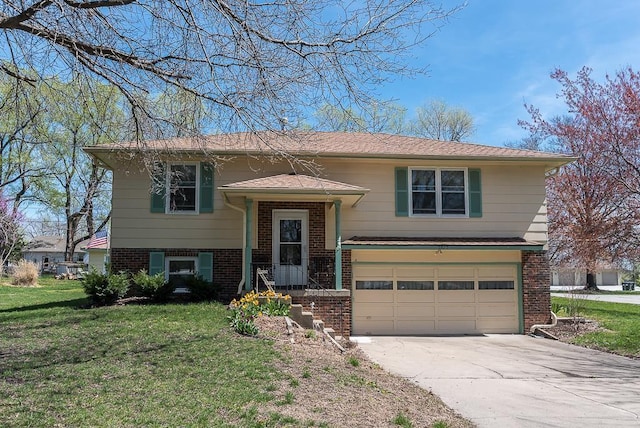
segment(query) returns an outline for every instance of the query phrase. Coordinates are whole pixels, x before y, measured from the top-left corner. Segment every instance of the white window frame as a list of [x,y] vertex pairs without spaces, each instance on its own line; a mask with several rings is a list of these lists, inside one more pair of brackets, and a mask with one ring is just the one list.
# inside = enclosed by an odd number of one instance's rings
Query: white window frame
[[[165,201],[165,213],[169,214],[192,215],[199,215],[200,197],[200,166],[199,162],[171,162],[167,164],[165,180],[165,192],[166,196]],[[171,210],[171,191],[172,169],[173,166],[195,166],[196,173],[195,184],[195,208],[193,211],[187,210]]]
[[[165,280],[169,282],[171,278],[170,271],[170,262],[175,261],[193,261],[194,265],[194,277],[198,276],[198,268],[199,270],[198,261],[198,257],[186,256],[172,256],[168,257],[165,257],[165,271],[164,269],[165,275]],[[187,293],[190,291],[185,287],[179,287],[174,290],[174,293]]]
[[[469,189],[468,168],[460,167],[411,167],[408,168],[409,212],[409,216],[414,217],[425,217],[458,218],[469,218]],[[464,214],[442,214],[442,196],[441,175],[443,171],[462,171],[464,174],[464,190],[465,212]],[[436,214],[417,214],[413,212],[413,171],[435,171],[435,187],[436,201]]]

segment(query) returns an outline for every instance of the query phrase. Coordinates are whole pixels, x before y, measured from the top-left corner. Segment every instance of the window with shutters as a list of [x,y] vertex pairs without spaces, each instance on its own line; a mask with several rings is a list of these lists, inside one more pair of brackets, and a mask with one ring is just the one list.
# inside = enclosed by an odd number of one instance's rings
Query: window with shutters
[[466,169],[432,168],[411,168],[408,177],[410,181],[409,200],[410,213],[414,216],[469,216],[468,201],[468,178]]
[[154,168],[153,189],[151,197],[151,213],[188,214],[213,213],[214,189],[214,174],[215,168],[211,163],[197,162],[183,162],[179,163],[160,163]]
[[170,164],[168,170],[169,196],[167,200],[169,212],[182,213],[197,213],[198,201],[198,194],[199,172],[196,163],[191,164]]
[[197,258],[193,257],[165,257],[165,278],[173,284],[176,289],[176,292],[186,292],[187,288],[186,286],[189,279],[195,277],[198,271]]

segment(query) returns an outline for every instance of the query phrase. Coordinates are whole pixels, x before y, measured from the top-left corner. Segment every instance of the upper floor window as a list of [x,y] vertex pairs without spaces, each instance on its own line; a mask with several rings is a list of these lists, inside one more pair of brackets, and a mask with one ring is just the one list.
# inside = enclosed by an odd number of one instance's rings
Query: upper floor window
[[169,212],[191,212],[196,213],[198,204],[198,185],[199,181],[197,164],[171,164],[168,171],[169,195],[167,199]]
[[213,164],[202,162],[179,162],[174,163],[159,163],[154,167],[151,200],[151,213],[199,214],[206,213],[213,213],[214,207],[214,176],[215,168]]
[[410,172],[411,187],[410,192],[411,215],[446,215],[463,216],[468,215],[467,192],[467,169],[427,168],[412,168]]

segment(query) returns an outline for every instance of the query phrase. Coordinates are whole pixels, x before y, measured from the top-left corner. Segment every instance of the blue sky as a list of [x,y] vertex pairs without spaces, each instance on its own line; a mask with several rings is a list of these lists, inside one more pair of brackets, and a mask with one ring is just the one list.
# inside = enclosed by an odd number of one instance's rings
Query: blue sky
[[529,119],[523,103],[537,106],[546,117],[563,113],[563,103],[555,97],[561,87],[548,76],[554,68],[565,69],[573,79],[577,71],[584,66],[592,68],[594,78],[604,81],[604,76],[630,66],[636,71],[640,69],[640,0],[613,0],[609,2],[590,0],[541,0],[531,1],[509,0],[469,0],[468,6],[457,14],[433,36],[425,47],[416,52],[416,60],[422,64],[428,64],[429,72],[427,76],[411,80],[401,80],[380,89],[384,98],[393,98],[413,114],[415,108],[433,99],[440,99],[450,105],[464,108],[471,113],[476,123],[476,133],[468,140],[482,144],[502,145],[506,142],[519,140],[527,134],[517,124],[517,119]]

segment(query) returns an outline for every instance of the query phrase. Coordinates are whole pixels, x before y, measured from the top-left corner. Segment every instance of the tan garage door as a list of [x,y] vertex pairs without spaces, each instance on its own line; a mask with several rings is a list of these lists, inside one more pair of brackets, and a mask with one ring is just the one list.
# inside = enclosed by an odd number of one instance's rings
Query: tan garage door
[[469,265],[441,266],[384,266],[372,264],[354,266],[353,305],[353,334],[467,334],[490,333],[519,333],[517,294],[517,269],[515,265],[489,265],[485,266]]

